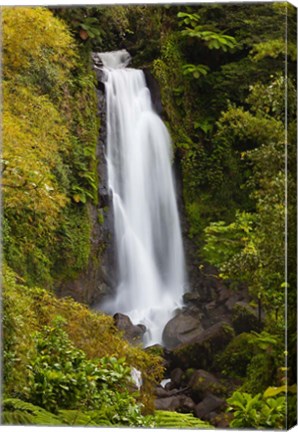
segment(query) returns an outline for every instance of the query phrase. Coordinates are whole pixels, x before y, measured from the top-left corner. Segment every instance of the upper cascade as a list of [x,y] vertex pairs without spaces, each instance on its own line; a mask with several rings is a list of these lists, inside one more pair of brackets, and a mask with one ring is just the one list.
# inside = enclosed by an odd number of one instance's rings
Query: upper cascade
[[129,53],[125,49],[121,50],[120,50],[102,53],[96,53],[99,58],[100,58],[102,62],[104,67],[111,69],[116,69],[125,68],[129,63],[131,59],[131,57]]
[[104,78],[107,109],[107,141],[106,156],[108,172],[108,185],[112,196],[116,250],[118,267],[117,292],[101,304],[101,309],[113,314],[118,312],[127,314],[133,323],[146,325],[147,330],[143,338],[146,345],[162,342],[162,331],[176,309],[180,307],[186,281],[183,248],[179,217],[176,199],[174,178],[171,165],[172,155],[172,145],[170,136],[165,125],[153,109],[150,92],[146,84],[144,71],[125,67],[130,59],[129,53],[123,50],[97,54],[105,66],[96,65],[104,71]]

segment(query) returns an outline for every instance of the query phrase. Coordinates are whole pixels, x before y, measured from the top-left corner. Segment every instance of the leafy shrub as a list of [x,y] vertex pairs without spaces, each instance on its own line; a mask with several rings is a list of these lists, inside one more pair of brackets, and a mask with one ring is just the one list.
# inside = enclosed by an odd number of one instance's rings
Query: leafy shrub
[[254,356],[251,361],[247,368],[247,376],[245,381],[241,389],[246,392],[261,392],[265,390],[271,384],[276,382],[276,375],[277,369],[273,358],[266,353],[264,351],[263,353],[259,353]]
[[[53,319],[56,315],[60,315],[66,319],[65,330],[76,347],[84,351],[89,359],[108,356],[115,356],[119,358],[125,357],[128,364],[141,371],[143,382],[140,398],[146,409],[150,411],[153,409],[153,390],[155,386],[162,378],[163,368],[161,364],[161,359],[159,356],[145,352],[139,348],[130,346],[129,343],[122,339],[119,331],[114,327],[114,323],[112,317],[100,313],[92,312],[86,307],[76,302],[69,298],[57,299],[45,290],[36,290],[31,292],[35,300],[34,304],[35,310],[41,324],[46,325],[50,324]],[[101,335],[100,339],[97,335]]]
[[[39,347],[43,346],[41,334],[50,336],[51,332],[45,328],[53,328],[53,321],[58,314],[65,319],[63,330],[68,336],[68,343],[61,334],[62,343],[69,344],[73,347],[70,359],[71,363],[73,354],[82,365],[91,360],[106,357],[126,358],[126,364],[141,371],[143,382],[140,394],[135,396],[143,406],[142,410],[145,414],[153,411],[153,391],[157,383],[161,381],[163,372],[162,361],[158,355],[145,352],[139,348],[130,346],[128,342],[121,338],[121,334],[114,326],[112,317],[103,314],[91,312],[86,306],[80,304],[69,298],[59,299],[45,289],[37,288],[28,288],[21,279],[17,277],[15,273],[5,265],[3,277],[3,330],[4,344],[3,348],[4,358],[4,392],[7,397],[16,397],[28,400],[29,378],[30,371],[27,366],[35,363],[37,356],[36,352],[37,346],[31,335],[37,331],[40,339]],[[57,370],[58,374],[58,380],[63,386],[63,378]],[[38,353],[38,363],[40,368],[42,363],[41,355]],[[59,354],[58,348],[58,352],[53,351],[53,358]],[[38,392],[42,391],[39,383]],[[61,357],[62,365],[66,364]],[[53,364],[49,358],[49,365]],[[64,356],[61,350],[59,355]]]
[[270,334],[265,331],[259,333],[253,332],[247,333],[243,333],[237,336],[229,343],[224,352],[216,357],[216,365],[224,374],[228,376],[245,378],[240,390],[247,393],[263,393],[268,386],[276,385],[280,385],[284,378],[284,370],[279,366],[284,364],[285,358],[283,351],[283,346],[282,342],[278,336]]
[[86,361],[86,356],[82,351],[75,348],[61,327],[64,321],[59,316],[53,323],[51,327],[46,326],[42,332],[38,332],[35,339],[37,353],[31,364],[28,366],[31,372],[30,383],[30,393],[29,397],[31,402],[53,412],[57,412],[58,407],[65,408],[75,408],[80,405],[88,407],[91,402],[96,403],[96,398],[97,394],[96,383],[98,377],[96,365],[91,362]]
[[266,395],[256,394],[258,395],[253,396],[247,393],[243,393],[236,391],[227,401],[229,405],[228,411],[232,411],[234,415],[234,419],[231,421],[230,426],[236,428],[252,428],[261,429],[265,428],[284,429],[285,427],[286,405],[286,401],[285,396],[271,397],[266,397]]
[[[263,393],[267,387],[272,385],[279,385],[280,381],[279,374],[279,366],[285,364],[285,356],[283,350],[283,345],[282,340],[276,335],[270,334],[263,330],[261,333],[251,332],[251,337],[248,341],[249,347],[254,354],[247,368],[247,374],[246,379],[241,388],[242,391],[250,393]],[[284,377],[284,373],[282,373],[282,378]]]
[[10,266],[30,283],[52,288],[56,267],[60,271],[59,280],[77,276],[78,272],[87,267],[90,251],[90,217],[87,210],[88,201],[97,203],[97,173],[96,148],[99,126],[96,91],[94,74],[91,69],[88,48],[86,57],[78,55],[78,47],[65,23],[47,8],[4,8],[3,13],[3,94],[4,98],[3,115],[4,144],[3,157],[3,196],[6,231],[4,246],[5,257]]
[[63,328],[65,322],[61,317],[57,317],[50,326],[46,326],[42,332],[38,332],[35,338],[37,355],[29,366],[31,372],[29,401],[51,412],[58,413],[59,408],[72,410],[77,409],[84,411],[90,409],[104,409],[108,420],[112,423],[132,425],[143,425],[145,420],[141,414],[140,407],[135,398],[128,389],[131,382],[130,367],[126,364],[125,359],[117,359],[113,357],[107,357],[99,359],[88,360],[84,352],[74,347]]
[[4,395],[12,397],[26,397],[28,390],[28,385],[29,373],[27,366],[35,351],[34,343],[32,337],[32,333],[38,329],[38,321],[33,309],[33,301],[28,288],[22,279],[18,277],[4,262],[2,268],[3,275],[2,278],[2,301],[3,311],[2,315],[3,359],[3,391]]
[[17,73],[24,74],[30,69],[35,62],[44,67],[51,65],[55,66],[57,73],[56,77],[57,81],[65,80],[67,76],[67,72],[74,63],[74,45],[73,40],[67,29],[66,25],[60,20],[54,17],[50,11],[45,8],[16,7],[14,8],[4,8],[3,13],[3,49],[4,77],[13,75]]

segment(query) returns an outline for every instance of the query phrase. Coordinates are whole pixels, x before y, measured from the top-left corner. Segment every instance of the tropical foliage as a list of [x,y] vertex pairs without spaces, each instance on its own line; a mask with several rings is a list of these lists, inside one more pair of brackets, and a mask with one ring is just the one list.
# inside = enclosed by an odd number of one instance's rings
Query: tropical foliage
[[[80,64],[75,44],[65,24],[53,16],[50,11],[40,8],[5,8],[3,12],[3,94],[4,98],[3,117],[3,152],[2,159],[4,214],[3,233],[4,249],[8,263],[31,283],[39,282],[51,286],[53,282],[54,269],[57,260],[72,263],[72,273],[83,267],[88,259],[90,250],[89,240],[90,226],[86,207],[76,205],[76,203],[96,199],[97,179],[95,157],[95,149],[98,133],[98,121],[96,117],[96,98],[93,76],[88,65]],[[74,237],[68,228],[74,219],[85,227],[85,238],[78,248],[79,236]],[[70,261],[63,250],[70,247],[75,251]],[[60,272],[60,277],[68,276]]]
[[[111,317],[95,312],[69,298],[58,299],[54,293],[63,283],[74,280],[91,265],[99,267],[104,244],[93,250],[94,209],[100,204],[97,145],[100,134],[95,76],[90,63],[91,51],[106,51],[125,48],[132,54],[134,66],[146,69],[158,81],[163,108],[162,115],[173,138],[175,167],[181,176],[185,231],[192,244],[192,265],[235,290],[248,289],[252,306],[259,308],[262,330],[237,335],[215,360],[223,376],[235,379],[238,388],[229,391],[227,401],[231,428],[284,428],[292,423],[295,416],[296,338],[296,320],[291,318],[285,323],[284,306],[287,299],[290,309],[296,307],[296,12],[290,3],[262,3],[145,5],[54,8],[8,7],[2,9],[3,37],[3,149],[1,157],[3,202],[2,232],[3,246],[3,423],[31,425],[138,426],[209,428],[209,424],[189,414],[160,411],[154,412],[154,387],[162,379],[163,365],[160,356],[130,345],[115,327]],[[132,366],[142,372],[143,386],[138,392],[129,378]],[[99,212],[98,223],[103,223],[103,215]],[[284,35],[287,20],[287,45]],[[287,77],[283,72],[286,57]]]

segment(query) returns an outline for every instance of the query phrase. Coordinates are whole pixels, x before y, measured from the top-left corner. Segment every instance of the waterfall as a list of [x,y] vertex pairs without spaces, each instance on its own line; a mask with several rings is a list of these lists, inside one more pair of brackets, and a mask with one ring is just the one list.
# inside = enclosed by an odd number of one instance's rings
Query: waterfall
[[109,186],[113,202],[114,224],[119,276],[119,280],[116,295],[103,303],[102,309],[110,313],[122,312],[128,315],[135,324],[142,323],[147,327],[144,344],[161,343],[163,328],[173,315],[175,309],[181,305],[185,282],[184,257],[179,218],[176,200],[173,174],[171,166],[172,150],[170,137],[165,125],[153,109],[149,89],[147,88],[143,71],[125,67],[129,64],[130,57],[126,50],[99,54],[102,61],[106,93],[107,109],[107,150],[106,154]]

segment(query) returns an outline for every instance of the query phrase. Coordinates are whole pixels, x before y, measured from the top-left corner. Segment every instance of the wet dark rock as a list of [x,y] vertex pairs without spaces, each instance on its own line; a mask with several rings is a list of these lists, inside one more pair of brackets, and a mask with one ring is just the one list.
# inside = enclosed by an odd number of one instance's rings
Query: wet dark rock
[[225,285],[221,284],[217,294],[218,296],[218,302],[220,303],[224,303],[226,309],[230,315],[234,307],[237,302],[243,302],[248,303],[249,301],[249,297],[247,289],[247,287],[243,286],[239,286],[239,287],[236,292],[235,289],[232,289]]
[[195,318],[187,313],[181,312],[167,323],[163,331],[163,336],[162,334],[163,341],[167,348],[176,348],[179,344],[187,342],[200,335],[203,330],[199,319]]
[[230,313],[233,309],[233,308],[237,302],[238,300],[239,302],[239,296],[235,295],[231,295],[225,303],[225,306]]
[[200,369],[195,371],[191,377],[189,381],[188,386],[190,389],[190,396],[196,401],[200,401],[205,398],[209,392],[216,395],[220,395],[224,392],[225,388],[215,376],[208,372],[204,370]]
[[160,91],[159,84],[149,69],[144,69],[143,71],[145,76],[146,84],[150,91],[152,103],[155,110],[157,114],[161,115],[162,113],[162,107]]
[[135,344],[139,343],[142,341],[142,337],[146,331],[146,327],[142,325],[134,325],[128,316],[120,313],[116,313],[113,317],[115,325],[118,329],[122,331],[124,336],[130,343]]
[[96,68],[100,67],[99,68],[103,67],[103,64],[101,59],[99,53],[95,52],[92,52],[91,56],[92,56],[93,63],[95,68]]
[[155,408],[156,410],[175,411],[180,407],[180,397],[178,396],[171,396],[169,397],[157,399],[155,401]]
[[233,338],[235,334],[230,325],[225,322],[220,322],[205,330],[199,334],[199,336],[186,343],[180,345],[171,352],[171,357],[172,367],[174,367],[204,369],[209,369],[213,362],[215,355],[220,352],[223,351],[228,344]]
[[175,384],[171,381],[167,383],[164,388],[168,391],[170,391],[176,388]]
[[165,398],[156,399],[155,402],[155,409],[160,410],[170,411],[189,412],[194,411],[192,410],[196,407],[193,401],[188,396],[182,395],[178,395],[176,396],[172,396]]
[[195,405],[194,401],[189,397],[188,396],[184,396],[181,400],[182,402],[179,411],[183,413],[189,413],[194,411]]
[[172,381],[174,385],[179,388],[182,384],[182,380],[184,373],[182,369],[180,368],[175,368],[175,369],[171,371],[171,376],[170,374],[171,379],[171,383]]
[[138,326],[142,332],[142,334],[146,334],[145,333],[147,330],[146,326],[143,324],[137,324],[137,328]]
[[236,334],[239,334],[244,332],[257,331],[261,331],[263,325],[258,321],[257,311],[251,307],[245,302],[236,302],[232,310],[232,324],[235,330]]
[[208,311],[212,311],[216,308],[218,307],[218,302],[217,304],[216,300],[213,301],[206,304],[205,309]]
[[213,412],[223,408],[225,404],[224,400],[215,396],[211,394],[210,394],[205,397],[203,401],[196,405],[194,409],[195,416],[203,420],[208,420],[210,419],[210,415],[213,416]]
[[197,305],[201,303],[201,297],[199,293],[197,292],[188,292],[183,295],[183,300],[185,304],[193,304]]
[[155,392],[155,396],[156,394],[157,398],[162,398],[171,396],[171,393],[164,388],[160,386],[158,386],[157,388],[156,386]]
[[218,287],[217,292],[218,296],[217,297],[217,302],[220,304],[227,302],[233,295],[233,294],[230,289],[227,288],[224,284],[220,284]]
[[168,390],[159,385],[159,386],[156,387],[154,392],[158,399],[159,398],[163,398],[173,396],[181,395],[186,394],[186,393],[188,390],[188,388],[184,388],[180,389],[175,388]]

